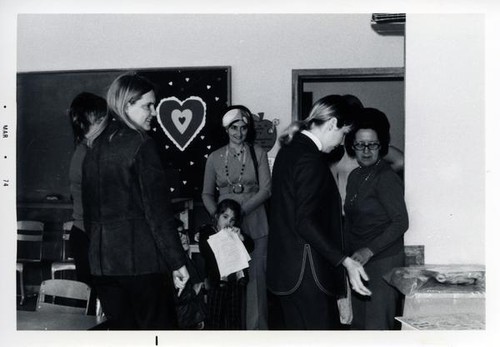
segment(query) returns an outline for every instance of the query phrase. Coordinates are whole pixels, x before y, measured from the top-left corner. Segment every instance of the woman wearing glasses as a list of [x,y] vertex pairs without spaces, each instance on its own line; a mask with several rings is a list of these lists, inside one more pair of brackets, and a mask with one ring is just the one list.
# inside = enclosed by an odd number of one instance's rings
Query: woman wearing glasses
[[[344,206],[345,201],[347,180],[350,173],[359,166],[354,155],[354,151],[346,152],[344,146],[339,146],[329,155],[330,169],[336,181],[342,200],[342,206]],[[403,177],[404,162],[404,153],[395,146],[389,145],[387,153],[384,157],[384,160],[389,163],[392,169],[397,172],[400,177]],[[358,114],[359,110],[364,108],[362,102],[354,95],[347,94],[342,96],[347,102],[352,109],[354,114]]]
[[404,189],[402,181],[383,158],[387,154],[390,140],[390,125],[384,113],[372,108],[365,108],[361,112],[352,132],[346,136],[345,143],[348,153],[355,156],[360,167],[356,169],[349,175],[344,209],[346,217],[345,221],[348,250],[352,253],[351,257],[363,265],[370,280],[367,286],[372,292],[371,297],[365,297],[352,293],[353,316],[351,329],[364,330],[395,330],[395,317],[401,304],[401,294],[383,280],[383,275],[395,267],[404,266],[404,249],[403,236],[408,227],[408,216],[404,199]]

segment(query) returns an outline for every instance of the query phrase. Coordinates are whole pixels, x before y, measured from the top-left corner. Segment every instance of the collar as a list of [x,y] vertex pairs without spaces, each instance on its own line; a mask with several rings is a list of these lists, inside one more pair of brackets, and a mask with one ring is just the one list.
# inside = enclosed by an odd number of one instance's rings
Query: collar
[[314,134],[307,130],[302,130],[301,133],[305,135],[311,139],[315,144],[320,152],[321,150],[322,152],[322,144],[320,141]]

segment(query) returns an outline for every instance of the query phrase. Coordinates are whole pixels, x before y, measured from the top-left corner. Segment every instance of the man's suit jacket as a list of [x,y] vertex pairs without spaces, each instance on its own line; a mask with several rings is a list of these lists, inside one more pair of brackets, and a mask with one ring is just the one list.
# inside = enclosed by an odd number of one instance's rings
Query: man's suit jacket
[[344,267],[340,264],[344,258],[341,209],[341,200],[336,184],[328,166],[324,153],[320,152],[312,140],[301,133],[297,133],[291,143],[282,147],[275,160],[272,177],[271,210],[267,273],[268,287],[274,294],[285,295],[293,293],[301,283],[306,266],[311,267],[316,285],[326,294],[341,297],[345,295],[345,278]]

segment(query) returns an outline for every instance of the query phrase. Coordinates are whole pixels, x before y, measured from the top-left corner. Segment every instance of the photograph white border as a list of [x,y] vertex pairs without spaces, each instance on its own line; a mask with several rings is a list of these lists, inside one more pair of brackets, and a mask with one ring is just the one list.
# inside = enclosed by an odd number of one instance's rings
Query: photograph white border
[[[389,346],[393,345],[424,346],[493,345],[499,341],[498,316],[500,310],[498,300],[494,298],[499,291],[498,276],[497,241],[499,209],[497,199],[500,193],[497,185],[499,153],[497,139],[498,125],[498,72],[499,42],[498,37],[500,18],[498,8],[494,1],[408,1],[406,6],[398,6],[401,1],[377,1],[376,6],[370,1],[353,1],[349,3],[342,1],[287,1],[273,5],[271,0],[242,1],[241,5],[232,1],[201,1],[177,0],[168,2],[159,0],[123,1],[86,0],[82,2],[49,0],[1,0],[0,5],[0,82],[0,124],[8,128],[8,138],[0,139],[0,182],[8,181],[8,186],[0,187],[1,251],[3,263],[0,268],[0,277],[4,283],[1,290],[0,344],[6,346],[67,346],[69,341],[73,346],[154,346],[154,337],[159,336],[159,346],[271,345],[276,346],[305,345],[352,346]],[[488,298],[486,331],[466,332],[460,331],[440,332],[309,332],[141,332],[16,332],[15,320],[14,285],[15,233],[9,231],[15,229],[15,166],[16,90],[17,14],[24,13],[284,13],[336,13],[383,12],[425,13],[484,13],[486,22],[485,38],[486,46],[486,181],[487,249],[486,263],[488,271],[487,288]]]

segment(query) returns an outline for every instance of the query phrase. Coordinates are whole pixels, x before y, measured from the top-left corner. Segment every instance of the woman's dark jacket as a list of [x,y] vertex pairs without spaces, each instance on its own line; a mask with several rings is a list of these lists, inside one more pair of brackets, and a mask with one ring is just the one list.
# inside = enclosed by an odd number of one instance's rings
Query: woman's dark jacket
[[121,122],[113,120],[88,151],[83,165],[82,194],[85,228],[90,234],[90,244],[89,257],[92,275],[137,275],[167,272],[178,269],[185,264],[186,257],[177,232],[169,197],[169,189],[155,144],[149,136],[131,129]]
[[[207,273],[207,277],[211,286],[214,286],[220,283],[220,274],[214,254],[208,242],[208,238],[212,235],[216,234],[217,232],[216,228],[210,224],[206,224],[201,227],[199,232],[200,234],[199,240],[199,244],[200,252],[204,259],[205,263],[205,268]],[[244,238],[243,243],[248,253],[252,252],[254,248],[254,242],[251,237],[246,234],[241,232]],[[242,279],[242,283],[248,283],[248,269],[245,269],[244,272],[245,277]]]
[[301,284],[307,267],[311,269],[316,286],[327,295],[341,297],[345,295],[345,270],[341,263],[344,258],[341,207],[340,195],[324,154],[320,152],[314,142],[303,134],[297,133],[290,144],[282,147],[275,160],[272,176],[271,215],[268,250],[267,277],[268,288],[277,295],[287,295],[293,293]]

